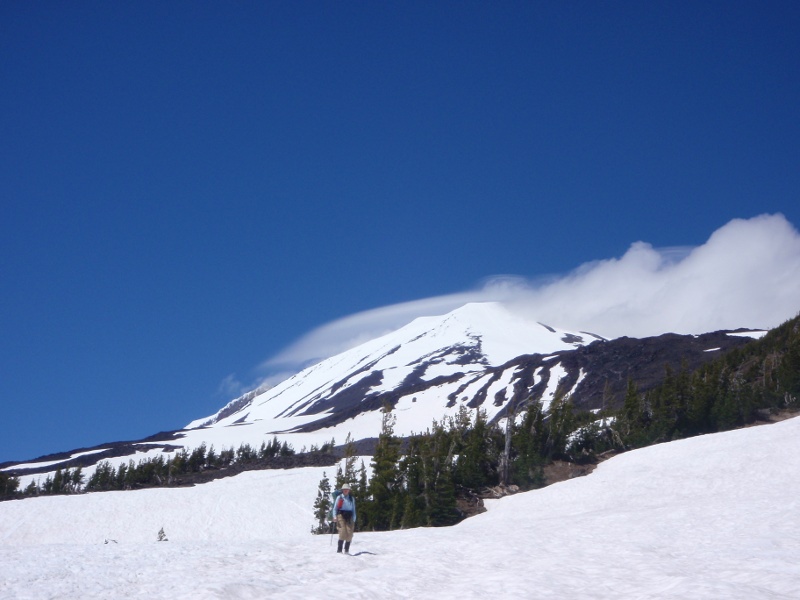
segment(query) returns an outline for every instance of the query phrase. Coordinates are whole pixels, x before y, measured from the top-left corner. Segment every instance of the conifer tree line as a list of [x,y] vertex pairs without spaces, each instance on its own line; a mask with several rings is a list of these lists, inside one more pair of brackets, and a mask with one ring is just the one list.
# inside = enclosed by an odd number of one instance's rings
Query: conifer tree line
[[771,331],[761,339],[731,351],[690,373],[683,364],[677,373],[667,365],[663,383],[655,388],[640,394],[634,381],[629,381],[623,405],[619,412],[616,426],[626,447],[633,448],[703,434],[728,430],[750,424],[776,411],[800,409],[800,316]]
[[168,486],[180,483],[181,476],[212,469],[223,469],[234,464],[245,466],[250,465],[279,456],[292,456],[295,452],[287,442],[280,443],[276,436],[270,443],[262,442],[260,449],[256,449],[247,444],[241,444],[238,449],[229,448],[216,452],[213,446],[208,449],[204,443],[190,452],[184,448],[178,452],[171,458],[166,458],[162,455],[152,458],[144,459],[135,464],[131,460],[127,465],[121,464],[116,470],[107,462],[100,462],[86,484],[85,491],[101,491],[131,489],[145,487]]
[[[20,493],[18,489],[18,478],[7,478],[7,483],[0,478],[0,492],[5,488],[9,489],[0,499],[19,497],[77,493],[86,492],[120,490],[177,485],[188,475],[207,470],[220,470],[235,464],[245,467],[259,464],[279,456],[292,456],[296,452],[286,441],[281,444],[276,436],[269,443],[263,442],[258,450],[245,443],[235,450],[231,448],[218,451],[203,444],[190,452],[184,448],[171,457],[161,454],[156,457],[121,464],[115,468],[109,461],[100,461],[86,482],[81,468],[63,470],[58,469],[52,477],[48,475],[44,482],[32,482]],[[333,447],[333,441],[320,447],[312,446],[311,453],[329,453]]]
[[36,483],[32,481],[24,490],[19,490],[19,479],[0,472],[0,500],[6,500],[28,496],[71,494],[81,492],[84,479],[81,466],[74,469],[57,470],[52,476],[48,475],[43,482]]
[[[350,482],[358,505],[358,529],[362,531],[379,531],[422,526],[442,526],[455,524],[464,517],[457,507],[457,498],[468,490],[474,491],[500,484],[513,484],[524,490],[543,486],[543,466],[557,459],[578,461],[590,453],[603,451],[612,446],[599,426],[591,425],[597,418],[591,413],[576,414],[567,396],[556,399],[546,412],[538,402],[527,406],[521,419],[512,418],[507,421],[508,432],[495,423],[489,423],[484,410],[471,411],[462,405],[456,415],[433,423],[425,433],[413,435],[404,442],[394,434],[395,418],[388,406],[384,409],[380,434],[371,461],[371,476],[368,480],[364,463],[356,472],[352,450],[346,452],[344,469],[338,468],[333,489],[338,489],[345,481]],[[320,483],[314,508],[317,521],[311,532],[322,533],[329,531],[331,483],[325,474]]]
[[[663,384],[639,394],[635,381],[629,380],[623,404],[618,410],[576,413],[568,397],[557,397],[546,411],[539,402],[527,403],[517,415],[510,415],[505,432],[496,424],[487,423],[484,411],[476,410],[474,418],[463,405],[457,415],[435,423],[423,434],[411,435],[401,453],[402,441],[393,435],[394,418],[387,406],[384,411],[381,431],[371,464],[372,476],[368,482],[363,463],[357,474],[353,469],[352,453],[337,473],[334,488],[350,481],[359,504],[357,528],[361,531],[449,525],[462,519],[455,499],[466,490],[474,491],[501,483],[514,484],[524,491],[544,485],[543,467],[557,459],[573,462],[593,462],[597,455],[612,449],[621,451],[690,436],[733,429],[767,417],[765,413],[800,410],[800,316],[769,332],[765,337],[730,352],[690,373],[684,366],[676,373],[666,364]],[[328,532],[331,483],[323,476],[314,507],[317,520],[312,533]]]

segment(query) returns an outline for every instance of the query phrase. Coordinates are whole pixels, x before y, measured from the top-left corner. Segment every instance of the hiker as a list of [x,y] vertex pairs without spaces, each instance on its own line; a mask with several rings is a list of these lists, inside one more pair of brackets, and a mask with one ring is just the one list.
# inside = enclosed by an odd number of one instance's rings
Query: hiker
[[351,494],[351,489],[350,484],[344,483],[341,488],[342,493],[335,499],[333,510],[334,518],[337,524],[339,536],[337,553],[341,553],[344,545],[344,552],[348,554],[354,531],[356,519],[356,504],[355,499]]

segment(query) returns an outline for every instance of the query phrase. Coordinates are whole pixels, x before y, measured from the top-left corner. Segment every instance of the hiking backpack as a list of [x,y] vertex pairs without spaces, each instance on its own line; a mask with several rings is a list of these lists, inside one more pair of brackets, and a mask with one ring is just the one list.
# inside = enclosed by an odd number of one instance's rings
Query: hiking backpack
[[334,511],[336,502],[338,498],[342,495],[342,491],[340,490],[335,490],[330,494],[331,498],[331,507],[329,511],[329,520],[334,522]]

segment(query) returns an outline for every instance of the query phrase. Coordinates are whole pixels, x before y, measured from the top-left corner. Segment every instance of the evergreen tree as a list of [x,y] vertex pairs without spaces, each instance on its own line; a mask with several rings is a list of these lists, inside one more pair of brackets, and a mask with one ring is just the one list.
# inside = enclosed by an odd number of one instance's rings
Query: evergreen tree
[[113,489],[116,478],[116,474],[115,470],[108,461],[100,461],[96,466],[94,471],[86,485],[86,491],[105,491]]
[[640,447],[648,443],[648,431],[652,416],[651,403],[646,401],[640,396],[635,382],[629,378],[627,384],[626,393],[622,409],[618,419],[622,440],[629,447]]
[[[434,422],[430,431],[420,441],[420,463],[422,479],[422,497],[425,519],[423,524],[432,526],[447,525],[452,523],[456,514],[455,484],[453,479],[454,459],[457,443],[457,435],[443,423]],[[454,425],[451,420],[450,426]]]
[[549,410],[548,417],[545,422],[545,437],[543,441],[543,456],[549,460],[556,458],[570,459],[566,454],[569,435],[576,429],[576,423],[573,408],[568,396],[557,397],[553,401]]
[[453,475],[455,483],[469,488],[476,489],[491,484],[497,483],[497,474],[492,467],[497,461],[497,457],[490,439],[490,431],[484,410],[479,409],[475,411],[475,423],[469,423],[464,427],[459,427],[458,456]]
[[270,443],[267,445],[265,453],[267,457],[274,458],[280,453],[281,445],[277,437],[278,436],[274,436]]
[[512,445],[511,481],[522,488],[527,489],[538,487],[543,483],[543,466],[544,462],[542,458],[544,417],[541,403],[533,402],[527,405],[522,422],[518,427],[514,426],[512,430]]
[[328,530],[327,522],[329,518],[331,507],[331,487],[327,475],[323,471],[323,477],[319,484],[317,497],[313,505],[315,518],[317,522],[315,527],[312,529],[312,533],[319,534],[326,533]]
[[388,407],[384,407],[382,417],[381,430],[372,460],[372,477],[369,484],[369,497],[367,502],[361,502],[365,509],[360,512],[366,516],[369,527],[373,530],[389,530],[395,521],[399,522],[401,515],[402,507],[398,506],[397,494],[399,490],[400,479],[398,463],[400,456],[400,440],[394,436],[394,425],[396,420]]
[[400,527],[405,529],[427,524],[424,506],[424,483],[420,436],[412,436],[408,443],[408,450],[405,456],[400,460],[400,472],[404,484],[403,505]]
[[64,477],[61,471],[61,469],[57,469],[51,481],[48,492],[50,494],[59,494],[63,493],[64,489]]
[[453,480],[451,468],[445,468],[440,471],[432,490],[433,494],[431,499],[429,515],[429,523],[433,526],[448,526],[457,523],[460,519],[460,515],[456,507],[456,489]]
[[257,452],[248,444],[244,443],[239,446],[236,455],[236,462],[243,464],[247,464],[255,461],[258,455]]
[[113,489],[120,490],[125,489],[125,484],[127,476],[128,470],[128,465],[122,462],[117,469],[117,472],[113,486]]
[[358,473],[357,486],[356,490],[357,498],[367,498],[368,490],[368,484],[367,471],[364,463],[362,459]]
[[295,454],[295,450],[293,448],[288,442],[284,441],[280,448],[280,456],[284,457],[291,456]]
[[70,492],[75,493],[79,492],[83,484],[84,478],[82,467],[77,467],[72,473],[71,477],[70,486]]
[[209,448],[206,454],[206,468],[218,468],[218,456],[214,448],[213,443]]
[[187,467],[190,472],[199,472],[205,467],[206,461],[206,447],[205,443],[200,443],[202,444],[193,450],[189,457]]
[[691,377],[691,391],[687,408],[687,435],[696,435],[713,431],[711,415],[714,401],[714,386],[712,382],[716,379],[714,372],[716,362],[711,365],[698,370]]
[[342,484],[347,483],[354,484],[356,480],[356,475],[355,464],[357,459],[355,455],[356,451],[355,445],[350,434],[348,433],[345,444],[343,461],[344,469],[342,469],[341,465],[337,468],[337,472],[335,485],[336,489],[340,489]]
[[19,479],[8,475],[0,470],[0,500],[4,500],[13,498],[16,496],[19,486]]
[[223,448],[220,452],[218,461],[221,469],[228,466],[234,462],[234,452],[233,448],[225,449]]

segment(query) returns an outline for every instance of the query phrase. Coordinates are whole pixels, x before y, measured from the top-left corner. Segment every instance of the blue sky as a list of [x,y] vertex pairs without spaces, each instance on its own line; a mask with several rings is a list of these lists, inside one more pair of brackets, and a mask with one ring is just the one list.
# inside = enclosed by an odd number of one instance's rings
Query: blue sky
[[264,377],[264,365],[308,332],[363,311],[477,290],[507,274],[530,283],[569,273],[588,262],[619,259],[640,239],[655,248],[698,248],[730,220],[781,213],[793,237],[800,222],[800,5],[796,2],[499,2],[301,2],[0,3],[0,367],[0,462],[148,435],[215,412],[232,394]]

